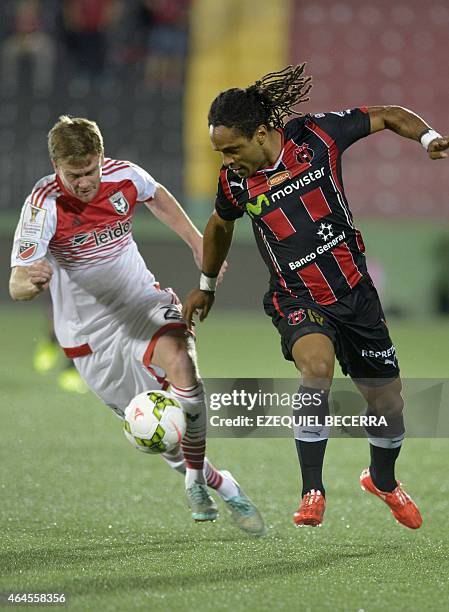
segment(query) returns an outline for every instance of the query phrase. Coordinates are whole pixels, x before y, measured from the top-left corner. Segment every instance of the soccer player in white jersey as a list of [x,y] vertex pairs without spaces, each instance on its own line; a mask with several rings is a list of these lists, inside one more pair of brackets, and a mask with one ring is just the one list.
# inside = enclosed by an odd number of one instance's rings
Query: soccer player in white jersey
[[170,289],[162,290],[139,253],[132,236],[132,216],[136,206],[142,202],[160,220],[176,232],[191,248],[197,265],[202,266],[202,237],[174,197],[143,169],[129,162],[105,159],[102,135],[96,123],[85,119],[62,116],[49,132],[48,147],[55,173],[40,180],[25,201],[15,235],[11,261],[10,295],[15,300],[30,300],[49,288],[53,304],[55,334],[67,357],[71,358],[90,389],[121,418],[132,397],[144,390],[170,387],[171,392],[180,402],[186,415],[187,429],[181,447],[175,453],[162,455],[171,467],[185,474],[186,492],[193,519],[197,521],[215,520],[218,515],[217,506],[209,494],[207,485],[215,489],[226,503],[239,527],[251,535],[264,535],[264,524],[261,515],[228,472],[216,470],[205,456],[205,443],[207,412],[204,390],[197,368],[194,344],[188,333],[177,296]]

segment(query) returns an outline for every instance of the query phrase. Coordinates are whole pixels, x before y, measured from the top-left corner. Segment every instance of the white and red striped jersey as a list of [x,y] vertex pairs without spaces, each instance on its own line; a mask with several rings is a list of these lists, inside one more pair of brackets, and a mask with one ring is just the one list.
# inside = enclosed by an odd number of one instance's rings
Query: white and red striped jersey
[[27,266],[46,256],[53,268],[50,290],[54,309],[55,334],[62,347],[74,350],[74,357],[82,353],[82,347],[89,347],[89,352],[105,347],[119,326],[125,326],[131,335],[143,333],[147,306],[143,298],[154,286],[155,280],[141,256],[132,235],[132,216],[137,203],[152,200],[157,186],[155,180],[143,169],[129,162],[104,159],[100,188],[93,201],[85,204],[66,191],[58,177],[54,174],[39,180],[25,202],[15,234],[10,266]]

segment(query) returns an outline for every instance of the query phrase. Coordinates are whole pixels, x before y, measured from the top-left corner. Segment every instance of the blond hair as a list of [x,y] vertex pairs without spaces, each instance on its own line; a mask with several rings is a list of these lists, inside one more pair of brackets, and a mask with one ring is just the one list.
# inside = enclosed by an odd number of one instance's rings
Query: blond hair
[[85,161],[87,157],[94,155],[102,155],[104,151],[103,138],[99,128],[96,123],[85,118],[78,118],[61,115],[48,134],[48,149],[51,160],[56,163],[60,161],[64,161],[75,166],[82,165]]

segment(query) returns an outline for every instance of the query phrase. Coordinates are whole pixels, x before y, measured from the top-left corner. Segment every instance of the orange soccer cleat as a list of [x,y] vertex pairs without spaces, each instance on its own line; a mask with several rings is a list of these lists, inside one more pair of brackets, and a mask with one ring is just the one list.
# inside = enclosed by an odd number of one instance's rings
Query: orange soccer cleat
[[299,509],[294,514],[293,519],[296,526],[301,527],[305,525],[314,526],[312,527],[320,526],[322,522],[325,509],[325,499],[320,490],[311,489],[311,491],[306,493],[303,497]]
[[411,529],[418,529],[422,524],[422,518],[418,508],[414,502],[401,486],[401,482],[397,482],[397,487],[391,492],[382,492],[375,486],[372,480],[369,468],[367,468],[362,471],[360,478],[360,484],[362,489],[375,495],[384,501],[389,507],[393,515],[399,523]]

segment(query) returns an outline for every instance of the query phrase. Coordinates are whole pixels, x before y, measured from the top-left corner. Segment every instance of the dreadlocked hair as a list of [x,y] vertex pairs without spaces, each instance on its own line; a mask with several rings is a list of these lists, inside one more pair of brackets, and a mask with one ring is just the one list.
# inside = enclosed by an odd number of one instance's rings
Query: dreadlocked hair
[[307,95],[312,86],[312,77],[303,75],[306,63],[294,67],[290,65],[278,72],[269,73],[245,89],[237,88],[232,88],[220,93],[212,103],[208,116],[209,125],[217,126],[221,125],[238,129],[249,138],[253,136],[258,126],[262,124],[275,128],[279,128],[283,126],[285,118],[293,114],[298,115],[302,114],[292,109],[296,105],[308,101]]

